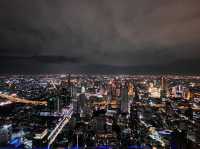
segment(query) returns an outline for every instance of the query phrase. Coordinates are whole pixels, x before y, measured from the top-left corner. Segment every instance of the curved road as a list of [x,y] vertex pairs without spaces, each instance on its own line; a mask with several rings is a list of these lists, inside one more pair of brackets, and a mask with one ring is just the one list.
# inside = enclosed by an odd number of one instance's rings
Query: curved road
[[22,103],[26,104],[39,105],[45,105],[46,106],[47,105],[47,101],[42,101],[34,100],[30,100],[17,97],[15,97],[13,96],[0,93],[0,97],[3,98],[7,99],[12,102]]

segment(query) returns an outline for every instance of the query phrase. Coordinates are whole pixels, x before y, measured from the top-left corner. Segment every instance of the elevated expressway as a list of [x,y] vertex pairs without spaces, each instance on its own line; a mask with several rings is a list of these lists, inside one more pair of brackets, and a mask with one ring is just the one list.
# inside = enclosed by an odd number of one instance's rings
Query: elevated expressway
[[12,102],[21,103],[35,105],[43,105],[47,106],[47,101],[32,100],[21,98],[14,96],[0,93],[0,98],[3,98],[8,100]]

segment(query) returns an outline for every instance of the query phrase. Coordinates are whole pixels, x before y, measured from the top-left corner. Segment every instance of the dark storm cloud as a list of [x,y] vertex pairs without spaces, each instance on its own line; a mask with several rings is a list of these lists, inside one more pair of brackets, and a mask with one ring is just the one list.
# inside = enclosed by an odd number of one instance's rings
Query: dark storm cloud
[[49,63],[80,63],[82,59],[83,58],[78,57],[74,57],[58,56],[47,55],[43,56],[41,55],[39,56],[0,56],[0,62],[3,62],[8,60],[11,61],[30,61],[34,62]]
[[[179,61],[188,61],[200,59],[200,27],[200,1],[196,0],[176,0],[172,1],[160,0],[128,0],[124,1],[120,0],[42,0],[21,0],[15,1],[9,0],[0,0],[0,51],[1,57],[11,56],[28,57],[39,56],[35,59],[41,63],[47,64],[52,63],[70,63],[85,64],[88,70],[90,64],[118,66],[128,67],[133,66],[153,66],[175,64]],[[4,59],[4,64],[9,60]]]

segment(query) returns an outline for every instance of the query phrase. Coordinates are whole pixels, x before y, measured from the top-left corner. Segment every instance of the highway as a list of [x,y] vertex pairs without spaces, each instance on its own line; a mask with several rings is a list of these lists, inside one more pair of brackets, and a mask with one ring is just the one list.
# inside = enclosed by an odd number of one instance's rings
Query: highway
[[21,103],[35,105],[47,105],[47,101],[30,100],[26,99],[25,99],[13,96],[0,93],[0,97],[3,98],[4,98],[12,102]]
[[69,106],[71,107],[63,113],[63,117],[61,121],[59,121],[55,128],[54,128],[48,137],[48,148],[50,148],[50,147],[53,143],[58,135],[69,121],[70,120],[73,113],[73,106]]

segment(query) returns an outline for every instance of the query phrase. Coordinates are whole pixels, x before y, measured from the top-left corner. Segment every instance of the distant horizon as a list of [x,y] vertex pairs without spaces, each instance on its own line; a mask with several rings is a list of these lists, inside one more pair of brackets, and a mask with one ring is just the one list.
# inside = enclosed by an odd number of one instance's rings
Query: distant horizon
[[[195,75],[200,74],[200,70],[198,69],[199,63],[197,63],[199,60],[196,62],[191,61],[181,62],[177,62],[169,64],[163,65],[159,64],[155,65],[151,65],[135,66],[134,65],[120,66],[104,64],[92,64],[77,62],[65,62],[65,60],[64,59],[57,63],[57,59],[53,60],[49,60],[44,58],[40,59],[34,58],[27,58],[21,59],[20,57],[18,58],[14,58],[8,62],[4,62],[4,59],[0,59],[0,74],[10,74],[21,73],[28,74],[33,73],[31,74],[46,73],[63,73],[67,72],[78,73],[87,73],[92,74],[90,73],[99,74],[181,74],[190,74]],[[73,61],[75,61],[74,58]]]
[[24,76],[28,75],[26,76],[37,75],[66,75],[70,74],[75,75],[114,75],[118,76],[122,75],[135,76],[186,76],[199,77],[200,75],[200,73],[195,73],[197,74],[193,73],[151,73],[153,72],[149,73],[138,73],[140,72],[136,73],[104,73],[88,72],[66,72],[68,71],[64,72],[37,72],[31,73],[33,72],[18,72],[0,73],[0,76],[8,75],[13,76],[11,75],[16,75],[20,76],[20,75]]

